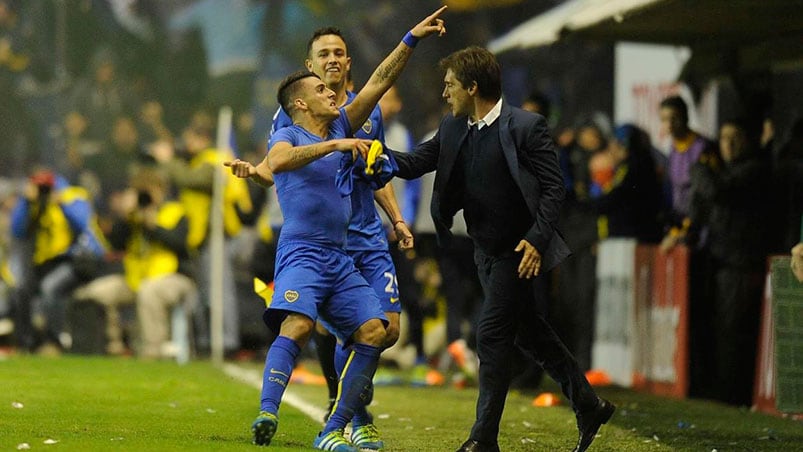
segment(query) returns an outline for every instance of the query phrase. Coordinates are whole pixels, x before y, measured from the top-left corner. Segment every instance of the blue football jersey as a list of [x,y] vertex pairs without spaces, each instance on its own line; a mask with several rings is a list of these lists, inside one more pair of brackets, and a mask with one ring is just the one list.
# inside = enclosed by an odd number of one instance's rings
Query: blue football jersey
[[[380,247],[387,247],[387,243],[385,233],[374,203],[373,188],[365,181],[355,178],[351,196],[352,216],[348,225],[347,250],[374,250]],[[369,117],[366,121],[354,135],[356,138],[381,140],[384,144],[384,128],[380,109],[378,104],[372,111]],[[292,126],[292,121],[288,114],[280,107],[274,116],[271,132],[271,138],[284,127]],[[348,91],[346,104],[351,103],[357,94]]]
[[[330,247],[344,248],[346,243],[346,233],[351,216],[351,202],[348,196],[341,195],[335,184],[337,173],[341,166],[342,152],[333,152],[298,169],[274,174],[274,180],[280,205],[284,218],[284,222],[280,235],[279,244],[289,241],[302,241]],[[351,127],[342,108],[340,116],[330,125],[329,134],[325,140],[309,132],[300,126],[293,125],[279,129],[271,136],[268,148],[279,142],[287,142],[294,146],[303,146],[349,136]]]

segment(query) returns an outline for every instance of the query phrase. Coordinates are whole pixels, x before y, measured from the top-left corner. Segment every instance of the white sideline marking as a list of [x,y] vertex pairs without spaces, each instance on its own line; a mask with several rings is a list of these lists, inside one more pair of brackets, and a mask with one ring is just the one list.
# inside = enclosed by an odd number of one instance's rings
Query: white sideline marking
[[[304,400],[289,388],[285,392],[282,399],[282,403],[287,403],[300,411],[315,421],[320,422],[325,414],[325,410]],[[244,368],[227,362],[223,367],[224,373],[235,379],[261,390],[262,382],[262,377],[261,372],[254,370]]]

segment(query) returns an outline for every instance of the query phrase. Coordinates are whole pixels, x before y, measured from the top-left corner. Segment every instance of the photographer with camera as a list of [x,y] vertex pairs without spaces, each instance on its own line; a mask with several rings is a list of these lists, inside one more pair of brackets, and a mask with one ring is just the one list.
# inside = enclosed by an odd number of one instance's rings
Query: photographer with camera
[[[198,301],[197,287],[190,275],[187,246],[189,223],[182,204],[169,198],[170,187],[165,175],[155,168],[142,168],[132,178],[130,187],[113,200],[111,207],[116,218],[109,238],[114,249],[123,252],[124,284],[120,284],[120,275],[107,276],[108,288],[115,287],[113,277],[119,290],[107,290],[94,296],[95,300],[107,306],[135,301],[141,333],[142,346],[139,355],[150,359],[170,357],[168,342],[169,338],[169,308],[183,303],[188,313],[196,308]],[[113,325],[109,325],[108,331],[120,331]],[[120,337],[109,337],[111,345]],[[121,297],[120,293],[128,293],[128,297]]]
[[[11,219],[11,230],[15,239],[30,247],[32,268],[23,274],[15,294],[17,342],[21,348],[47,354],[56,354],[71,347],[71,337],[66,327],[66,313],[72,290],[97,276],[105,250],[103,237],[97,226],[95,215],[85,189],[71,185],[62,177],[46,169],[36,169],[28,180],[12,212]],[[32,317],[41,308],[47,324],[42,332],[34,331]]]

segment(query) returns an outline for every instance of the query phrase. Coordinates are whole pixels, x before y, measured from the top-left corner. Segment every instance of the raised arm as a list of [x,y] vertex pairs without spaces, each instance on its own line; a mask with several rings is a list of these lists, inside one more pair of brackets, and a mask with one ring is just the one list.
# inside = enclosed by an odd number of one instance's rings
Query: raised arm
[[397,46],[382,62],[375,70],[364,87],[359,92],[353,101],[344,108],[349,121],[353,128],[352,133],[356,132],[366,120],[380,98],[394,83],[409,59],[418,40],[435,33],[441,36],[446,32],[443,20],[438,17],[448,6],[444,6],[428,16],[409,31]]

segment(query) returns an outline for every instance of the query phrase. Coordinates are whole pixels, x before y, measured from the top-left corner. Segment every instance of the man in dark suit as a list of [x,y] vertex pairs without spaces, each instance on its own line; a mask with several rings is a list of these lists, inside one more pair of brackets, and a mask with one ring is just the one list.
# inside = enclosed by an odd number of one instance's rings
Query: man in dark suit
[[525,350],[558,382],[577,415],[579,438],[575,451],[586,451],[601,425],[610,419],[616,407],[595,394],[573,357],[536,308],[532,285],[540,273],[554,267],[571,253],[555,227],[564,193],[561,173],[546,121],[543,117],[508,105],[501,99],[501,69],[493,54],[480,47],[468,47],[443,59],[439,65],[445,71],[443,95],[452,112],[442,120],[437,133],[432,139],[417,146],[411,154],[395,153],[400,177],[410,180],[437,169],[430,211],[442,246],[448,243],[453,215],[462,208],[475,249],[475,261],[485,296],[477,331],[480,385],[475,424],[468,439],[457,451],[499,451],[497,440],[500,421],[511,378],[511,361],[517,346]]

